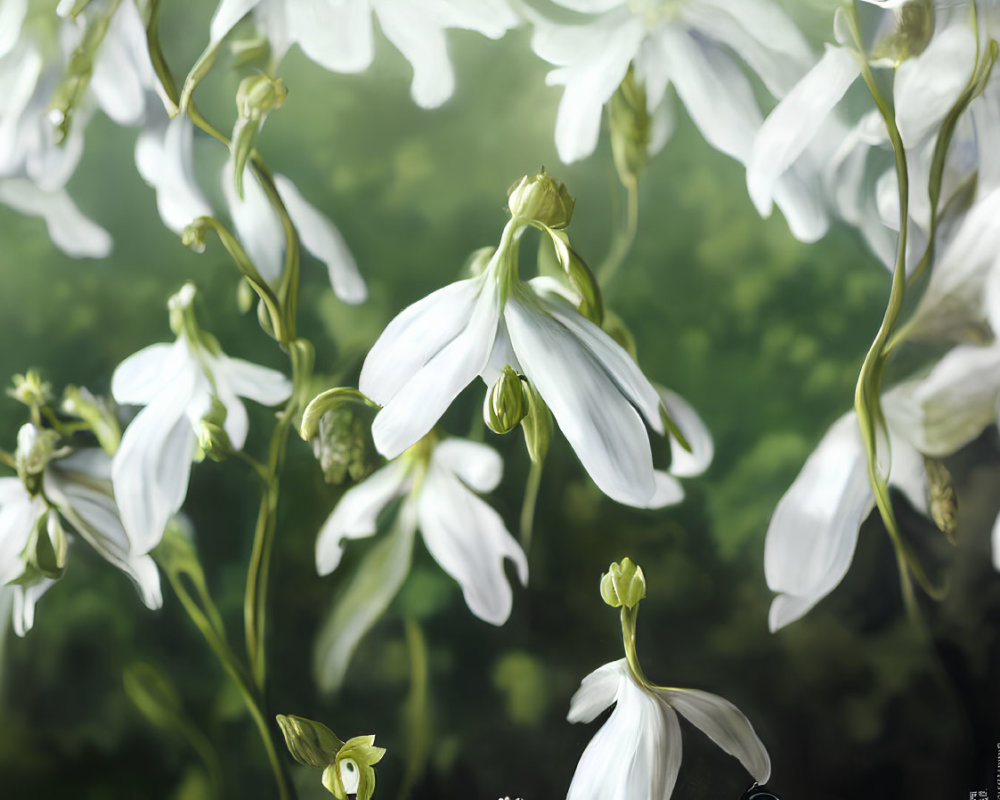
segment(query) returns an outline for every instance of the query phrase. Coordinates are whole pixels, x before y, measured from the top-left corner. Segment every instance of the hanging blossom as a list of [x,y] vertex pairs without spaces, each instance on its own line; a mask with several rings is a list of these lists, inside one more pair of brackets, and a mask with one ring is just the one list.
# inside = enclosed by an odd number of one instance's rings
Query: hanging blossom
[[292,44],[297,44],[310,59],[332,72],[359,73],[367,69],[373,61],[375,41],[372,14],[376,17],[382,32],[410,63],[414,72],[411,92],[415,103],[426,108],[436,107],[448,99],[454,91],[454,72],[448,55],[445,31],[450,28],[469,29],[497,40],[520,21],[507,0],[428,0],[418,3],[407,0],[355,0],[347,3],[336,0],[221,0],[211,22],[208,52],[213,52],[241,18],[251,11],[270,41],[275,59],[280,61]]
[[68,539],[64,526],[73,530],[106,560],[129,576],[139,589],[144,603],[151,609],[160,608],[162,601],[158,571],[150,556],[134,552],[123,528],[111,489],[109,456],[100,448],[85,448],[72,453],[68,447],[60,447],[58,433],[27,423],[19,430],[16,456],[19,477],[0,478],[0,586],[0,593],[11,594],[13,627],[18,636],[23,636],[33,626],[36,602],[63,574],[66,562]]
[[112,394],[119,404],[145,406],[126,429],[112,463],[112,479],[124,526],[137,552],[147,553],[159,543],[170,517],[180,509],[186,495],[192,460],[205,454],[222,456],[243,446],[248,432],[248,417],[241,396],[271,407],[287,399],[291,392],[291,382],[280,372],[224,355],[215,339],[198,327],[192,307],[196,288],[190,282],[169,300],[171,327],[178,337],[173,344],[154,344],[132,355],[118,366],[112,378]]
[[[973,77],[987,65],[986,43],[969,22],[968,6],[933,11],[928,4],[911,3],[907,25],[897,13],[887,9],[881,14],[875,43],[868,52],[858,52],[850,14],[838,9],[834,29],[837,45],[827,45],[823,56],[782,99],[759,128],[747,165],[747,187],[761,216],[768,216],[783,178],[795,169],[816,174],[812,183],[832,212],[859,229],[873,250],[889,266],[893,266],[899,229],[899,208],[896,175],[888,155],[883,160],[871,156],[891,149],[888,134],[879,111],[871,111],[849,128],[842,122],[842,100],[861,75],[865,63],[877,73],[892,70],[892,104],[894,118],[908,156],[910,214],[908,264],[912,269],[922,256],[931,220],[927,189],[934,149],[940,125]],[[975,142],[949,150],[949,167],[943,176],[939,209],[962,190],[978,163]],[[955,140],[971,139],[971,115],[964,116]],[[869,176],[870,163],[881,164],[874,182]],[[790,218],[792,232],[801,238]],[[787,217],[790,208],[782,204]]]
[[[157,207],[164,224],[177,234],[182,234],[197,218],[216,216],[195,177],[193,150],[193,125],[186,116],[180,115],[171,120],[161,116],[144,130],[137,140],[135,158],[140,175],[156,192]],[[236,194],[233,184],[233,162],[231,158],[222,169],[221,182],[229,213],[243,248],[265,281],[273,287],[279,285],[285,262],[286,237],[279,216],[256,177],[243,181],[243,200]],[[304,198],[291,180],[277,173],[274,177],[274,184],[305,249],[326,265],[330,282],[335,294],[346,303],[362,303],[367,298],[367,288],[349,248],[335,225]]]
[[390,463],[346,492],[322,527],[316,543],[316,562],[319,575],[328,575],[339,566],[346,540],[374,536],[380,514],[396,500],[402,499],[391,526],[344,596],[339,600],[318,641],[317,660],[320,684],[327,690],[339,685],[358,641],[387,607],[408,574],[416,530],[420,531],[425,545],[438,564],[461,586],[467,606],[479,618],[494,625],[503,625],[512,610],[512,592],[503,569],[505,558],[513,562],[522,585],[527,583],[528,567],[524,552],[508,531],[501,516],[477,495],[493,491],[501,480],[503,463],[498,453],[486,445],[455,438],[441,440],[432,433]]
[[[595,15],[585,24],[560,24],[534,13],[531,18],[535,28],[531,44],[537,55],[557,67],[547,77],[548,84],[565,86],[556,121],[555,139],[560,158],[566,164],[591,155],[597,143],[602,110],[633,66],[636,80],[644,87],[647,109],[652,119],[648,152],[653,155],[666,144],[673,127],[671,105],[665,94],[671,84],[707,143],[745,164],[762,119],[752,86],[739,61],[746,63],[776,97],[782,97],[814,60],[804,37],[776,3],[766,0],[727,2],[723,0],[554,0],[564,8]],[[779,200],[802,239],[816,239],[826,231],[826,215],[794,174],[778,187]]]
[[389,323],[366,357],[360,376],[360,390],[382,406],[371,427],[375,445],[385,457],[392,459],[426,435],[462,389],[479,375],[489,387],[495,385],[507,367],[524,378],[545,404],[596,485],[612,499],[638,507],[658,507],[676,497],[677,483],[670,475],[654,471],[646,425],[662,435],[661,398],[626,351],[568,301],[548,277],[522,282],[517,273],[518,238],[529,225],[542,228],[552,239],[558,257],[594,312],[592,277],[569,246],[564,230],[571,216],[572,199],[545,174],[522,180],[510,196],[511,216],[496,251],[484,250],[477,255],[478,276],[448,285],[407,308]]
[[[22,0],[1,0],[0,11],[0,201],[20,212],[43,218],[53,242],[70,256],[103,257],[112,249],[109,234],[81,213],[64,188],[75,170],[83,150],[84,130],[96,104],[119,125],[133,125],[143,119],[147,93],[155,83],[146,45],[144,26],[134,2],[122,2],[114,9],[102,2],[93,2],[76,19],[68,19],[70,3],[60,3],[59,13],[66,18],[60,21],[50,5]],[[84,43],[84,30],[89,26],[101,26],[107,21],[107,31],[90,42],[95,49],[78,63],[72,56]]]
[[[766,534],[764,561],[765,575],[769,588],[776,593],[769,612],[769,628],[773,632],[802,617],[840,583],[850,566],[861,525],[875,506],[875,500],[869,477],[867,456],[861,439],[857,417],[853,411],[838,419],[825,435],[775,509]],[[913,388],[899,386],[889,391],[882,398],[889,438],[880,449],[882,459],[890,452],[889,485],[900,489],[916,510],[929,516],[927,474],[913,422],[896,410]]]
[[622,627],[628,655],[624,659],[603,665],[583,679],[572,699],[568,716],[569,722],[590,722],[614,703],[614,710],[588,745],[580,759],[567,794],[567,800],[669,800],[677,779],[682,758],[682,743],[678,714],[697,727],[725,752],[737,758],[759,784],[769,779],[771,768],[768,753],[745,715],[726,699],[704,691],[652,685],[640,668],[635,648],[636,620],[639,602],[645,595],[645,580],[641,569],[627,558],[612,565],[601,581],[601,594],[609,605],[622,608]]

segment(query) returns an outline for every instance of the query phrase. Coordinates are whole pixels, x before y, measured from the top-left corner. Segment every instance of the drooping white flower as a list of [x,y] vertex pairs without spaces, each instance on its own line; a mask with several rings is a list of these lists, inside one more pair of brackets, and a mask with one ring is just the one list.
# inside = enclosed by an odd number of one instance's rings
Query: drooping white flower
[[177,341],[152,345],[130,356],[117,367],[112,379],[112,395],[120,404],[144,406],[124,432],[120,446],[113,459],[112,477],[124,527],[137,553],[147,553],[158,544],[169,519],[183,504],[202,421],[218,403],[226,414],[221,423],[233,449],[241,449],[248,433],[248,416],[240,397],[271,406],[286,400],[292,388],[288,379],[280,372],[226,356],[215,341],[198,330],[193,320],[194,285],[186,284],[170,301]]
[[626,659],[602,665],[586,677],[572,699],[568,718],[569,722],[590,722],[614,702],[616,708],[588,745],[579,762],[568,791],[567,800],[669,800],[681,765],[682,745],[678,713],[704,733],[723,750],[738,759],[758,783],[766,782],[770,774],[770,760],[766,750],[746,717],[730,702],[719,696],[698,690],[665,688],[647,689],[635,681]]
[[408,573],[415,533],[419,529],[427,549],[442,568],[461,586],[466,603],[474,615],[493,625],[503,625],[512,610],[512,592],[503,569],[505,558],[513,561],[522,584],[527,583],[528,567],[524,552],[506,528],[501,516],[476,494],[490,492],[501,482],[503,460],[491,447],[455,437],[439,441],[432,435],[345,493],[321,529],[316,545],[316,561],[318,573],[326,576],[338,567],[347,540],[375,535],[378,517],[397,499],[403,499],[389,531],[378,544],[350,590],[339,602],[320,636],[317,651],[319,680],[327,689],[339,684],[357,642],[386,608]]
[[[772,632],[800,618],[840,583],[852,561],[860,526],[874,507],[874,495],[869,480],[867,456],[862,442],[856,415],[851,412],[838,419],[825,435],[775,509],[767,531],[764,558],[765,575],[769,588],[778,594],[770,607],[769,626]],[[896,388],[882,398],[887,420],[891,458],[890,484],[900,489],[916,509],[927,515],[927,480],[922,456],[909,440],[912,428],[894,413]]]
[[376,447],[387,457],[393,458],[427,433],[460,391],[478,375],[492,386],[506,364],[527,377],[553,413],[556,421],[595,483],[614,500],[644,508],[654,495],[656,482],[646,425],[661,433],[660,398],[625,350],[539,279],[523,283],[510,277],[500,248],[481,275],[448,285],[402,311],[386,328],[365,359],[360,378],[360,390],[383,406],[371,428]]
[[[88,448],[65,456],[47,451],[24,471],[33,488],[30,492],[23,477],[0,478],[0,584],[7,585],[13,594],[13,628],[21,637],[33,626],[35,602],[59,579],[53,573],[32,565],[29,553],[46,552],[52,562],[63,562],[66,543],[62,525],[67,525],[89,544],[106,560],[131,578],[141,593],[143,601],[150,609],[159,608],[162,603],[158,571],[151,558],[133,550],[123,528],[112,493],[109,456],[100,448]],[[32,457],[27,453],[42,436],[34,425],[26,424],[19,433],[18,456],[30,461]],[[39,537],[46,537],[48,541],[38,542]]]
[[333,72],[356,73],[366,70],[373,62],[375,41],[372,14],[376,17],[382,32],[410,63],[414,71],[412,95],[415,102],[426,109],[438,106],[450,97],[454,88],[454,74],[447,51],[445,31],[450,28],[471,29],[496,40],[520,21],[507,0],[426,0],[418,4],[407,0],[354,0],[346,3],[339,0],[221,0],[211,23],[209,48],[215,48],[242,17],[252,11],[269,38],[277,60],[281,59],[292,44],[297,44],[310,59]]

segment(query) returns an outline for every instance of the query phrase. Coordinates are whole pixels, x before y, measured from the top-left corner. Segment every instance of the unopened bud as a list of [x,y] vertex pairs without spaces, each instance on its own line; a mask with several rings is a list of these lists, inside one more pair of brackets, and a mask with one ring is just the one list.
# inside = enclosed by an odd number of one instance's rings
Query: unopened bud
[[522,421],[529,411],[529,403],[521,377],[507,364],[498,379],[486,395],[484,406],[484,420],[491,430],[499,434],[509,433]]
[[368,476],[379,462],[379,455],[375,447],[371,434],[370,410],[354,403],[344,403],[324,413],[320,418],[316,436],[310,440],[315,456],[319,460],[326,483],[341,484],[348,478],[356,482]]
[[619,607],[634,608],[645,597],[646,591],[645,578],[640,567],[626,557],[620,564],[616,562],[611,564],[608,572],[602,576],[600,587],[602,597],[607,604],[613,607]]
[[550,228],[559,229],[567,227],[571,220],[575,203],[562,182],[558,183],[544,171],[532,176],[525,176],[512,186],[508,193],[509,197],[508,204],[511,214],[515,217],[536,221]]
[[244,78],[240,83],[236,95],[236,103],[238,114],[231,139],[234,170],[234,182],[237,194],[241,199],[243,195],[242,186],[243,173],[253,147],[253,138],[260,128],[269,112],[282,106],[287,95],[287,91],[281,79],[273,79],[263,73]]
[[227,415],[227,408],[213,395],[210,411],[199,421],[197,428],[197,449],[195,455],[195,460],[200,461],[207,457],[214,461],[222,461],[233,453],[234,449],[224,426]]
[[30,423],[25,423],[18,432],[15,459],[18,474],[29,493],[35,495],[40,491],[42,474],[48,464],[56,454],[56,446],[59,436],[55,431],[48,429],[41,429]]
[[958,502],[956,492],[950,472],[942,461],[924,456],[924,463],[927,481],[928,504],[930,515],[936,526],[943,532],[950,543],[955,544],[957,531],[958,517]]
[[96,397],[84,387],[68,386],[65,390],[61,408],[64,413],[78,418],[84,421],[97,438],[102,448],[110,455],[114,454],[120,444],[121,432],[119,422],[104,400]]
[[33,585],[44,579],[56,579],[62,576],[65,565],[67,549],[67,538],[56,512],[48,508],[35,522],[26,545],[20,556],[24,566],[24,570],[15,582],[25,586]]
[[646,89],[635,80],[634,69],[630,66],[625,77],[617,90],[612,96],[609,107],[610,134],[613,157],[616,169],[623,184],[630,185],[636,182],[647,164],[651,130],[651,118],[647,109]]
[[289,752],[296,761],[307,766],[325,767],[333,763],[344,744],[328,727],[321,723],[305,718],[292,715],[277,715],[276,719],[282,732]]
[[36,408],[47,405],[51,399],[51,385],[47,382],[42,380],[40,375],[36,370],[30,369],[24,375],[18,374],[13,376],[13,387],[7,391],[9,395],[29,407]]

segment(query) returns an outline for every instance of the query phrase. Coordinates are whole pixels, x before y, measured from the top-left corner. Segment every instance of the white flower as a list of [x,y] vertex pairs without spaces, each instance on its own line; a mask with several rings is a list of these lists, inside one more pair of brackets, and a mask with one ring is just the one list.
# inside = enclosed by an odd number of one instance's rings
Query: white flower
[[[211,411],[215,399],[225,410],[224,429],[233,448],[241,450],[248,431],[248,416],[240,397],[275,406],[290,396],[291,384],[280,372],[226,356],[215,343],[185,324],[173,344],[154,344],[132,355],[120,364],[112,377],[112,394],[118,403],[145,406],[126,429],[113,460],[112,477],[124,526],[136,551],[145,554],[159,543],[168,520],[183,504],[202,419]],[[195,288],[190,283],[171,299],[172,311],[189,314]]]
[[[103,450],[93,448],[81,450],[48,463],[41,474],[39,492],[31,495],[20,478],[0,478],[0,585],[8,585],[13,595],[13,624],[16,633],[21,637],[33,626],[35,602],[57,580],[51,577],[25,575],[26,564],[22,559],[33,533],[50,538],[52,549],[59,549],[63,523],[67,523],[107,561],[121,570],[134,581],[149,609],[159,608],[162,602],[158,572],[152,559],[133,550],[122,526],[111,490],[110,460]],[[19,436],[19,447],[26,431],[35,427],[27,424]]]
[[652,500],[657,489],[646,425],[662,434],[659,395],[625,351],[558,294],[549,291],[543,278],[523,283],[507,274],[506,253],[501,245],[481,275],[446,286],[404,310],[390,322],[367,356],[360,377],[360,390],[383,406],[371,429],[377,449],[391,459],[425,435],[464,387],[479,374],[489,386],[495,382],[506,364],[525,376],[544,400],[590,476],[607,495],[623,503],[645,508]]
[[[559,108],[555,136],[559,157],[565,164],[589,156],[597,144],[602,109],[623,80],[630,64],[634,65],[636,80],[643,84],[653,122],[649,152],[654,153],[664,145],[672,128],[672,115],[665,91],[671,84],[707,143],[745,164],[762,118],[752,85],[733,53],[739,56],[776,96],[782,97],[813,60],[804,37],[776,3],[765,0],[598,0],[555,0],[558,4],[579,12],[598,14],[584,25],[561,25],[534,14],[532,46],[538,55],[558,68],[548,74],[547,83],[566,86]],[[779,187],[779,200],[802,239],[818,239],[826,229],[826,218],[820,207],[809,207],[810,197],[792,176]]]
[[496,40],[519,22],[507,0],[428,0],[418,3],[405,0],[221,0],[211,23],[209,49],[216,47],[240,19],[252,10],[271,41],[276,59],[280,60],[292,44],[297,44],[309,58],[329,70],[344,73],[356,73],[366,70],[373,61],[375,40],[372,19],[374,14],[384,35],[409,61],[414,71],[412,97],[418,105],[428,108],[438,106],[450,97],[454,88],[454,75],[448,55],[444,31],[449,28],[471,29]]
[[315,546],[318,574],[330,574],[339,564],[346,540],[373,536],[379,515],[397,498],[403,498],[389,532],[382,538],[327,622],[317,644],[319,680],[327,689],[339,685],[357,642],[386,608],[408,573],[415,533],[419,529],[427,549],[442,568],[460,584],[468,608],[476,616],[493,625],[503,625],[512,610],[512,592],[502,567],[505,559],[513,560],[522,585],[528,581],[528,560],[497,512],[475,494],[492,491],[500,482],[503,464],[497,452],[485,445],[453,437],[436,443],[430,436],[402,456],[346,492],[321,529]]
[[749,721],[732,703],[716,695],[696,690],[666,688],[653,690],[640,686],[633,677],[626,659],[603,665],[586,677],[572,699],[568,718],[569,722],[590,722],[614,702],[616,708],[588,745],[580,760],[568,791],[567,800],[666,800],[672,795],[681,762],[682,746],[678,713],[702,731],[723,750],[737,758],[758,782],[764,783],[770,775],[770,758]]
[[[869,481],[868,464],[855,413],[851,412],[838,419],[825,435],[775,509],[767,531],[764,558],[765,575],[769,588],[778,594],[770,607],[769,626],[772,632],[800,618],[840,583],[852,560],[860,526],[874,507],[874,495]],[[898,389],[893,389],[882,398],[888,425],[891,459],[890,484],[900,489],[917,510],[928,514],[926,475],[922,456],[902,434],[914,429],[894,412]]]

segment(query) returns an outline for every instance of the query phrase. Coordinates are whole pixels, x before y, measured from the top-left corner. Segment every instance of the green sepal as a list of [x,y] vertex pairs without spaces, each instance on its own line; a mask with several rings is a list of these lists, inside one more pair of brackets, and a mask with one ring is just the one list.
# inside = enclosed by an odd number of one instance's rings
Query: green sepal
[[580,313],[592,322],[600,326],[603,320],[603,303],[600,289],[597,280],[588,266],[570,244],[568,235],[563,231],[544,226],[539,227],[548,234],[553,245],[558,263],[581,299],[578,309]]
[[630,64],[625,77],[611,98],[609,105],[610,136],[614,163],[622,184],[634,186],[647,165],[652,120],[648,110],[645,88],[635,80],[634,67]]
[[96,437],[100,445],[108,455],[113,455],[118,449],[121,439],[121,428],[117,418],[104,401],[96,397],[85,388],[70,385],[64,391],[61,408],[64,413],[81,419]]
[[551,412],[546,404],[532,384],[528,381],[526,396],[528,404],[528,412],[521,421],[522,430],[524,434],[525,442],[531,461],[537,465],[544,461],[552,437],[553,427],[553,420]]
[[602,576],[600,587],[602,597],[609,606],[618,607],[634,608],[646,596],[646,584],[642,569],[626,556],[620,563],[614,562],[610,565],[608,572]]
[[293,758],[300,764],[317,767],[331,767],[344,744],[326,725],[306,718],[293,715],[279,715],[276,718],[288,749]]
[[659,409],[661,420],[667,433],[678,442],[682,448],[689,453],[693,452],[692,447],[679,427],[670,415],[665,407],[661,402]]

